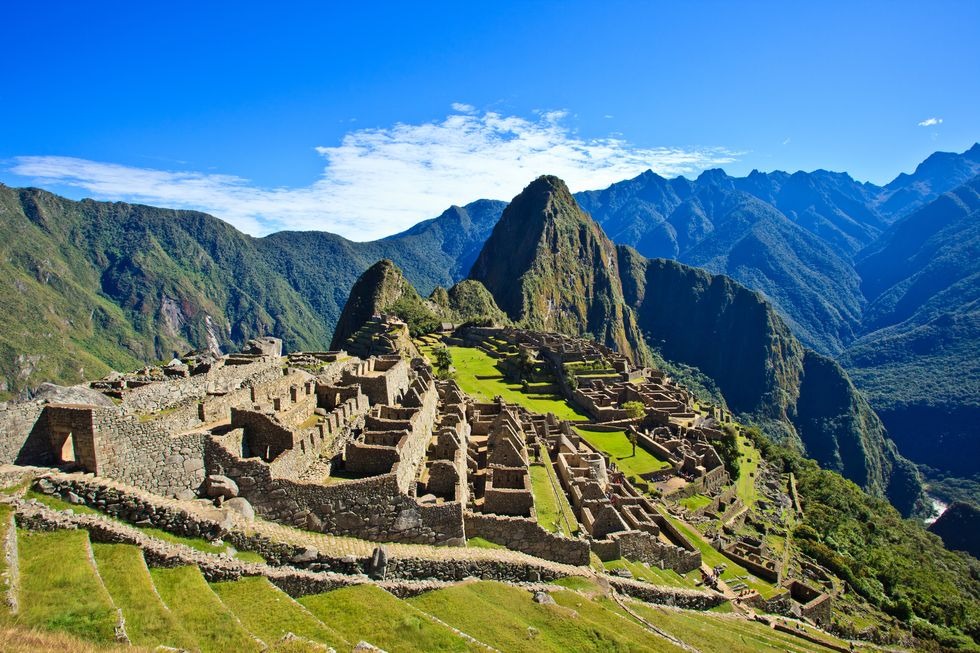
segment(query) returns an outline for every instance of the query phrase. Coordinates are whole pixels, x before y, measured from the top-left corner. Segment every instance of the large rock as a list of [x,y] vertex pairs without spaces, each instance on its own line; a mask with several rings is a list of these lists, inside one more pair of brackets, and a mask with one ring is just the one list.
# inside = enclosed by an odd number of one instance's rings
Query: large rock
[[243,497],[235,497],[225,501],[223,504],[224,507],[243,517],[247,521],[253,521],[255,517],[255,513],[253,508],[249,502]]
[[206,486],[206,493],[208,497],[214,498],[221,497],[225,499],[231,499],[237,497],[239,493],[238,485],[231,479],[225,476],[213,474],[208,476]]
[[51,403],[87,405],[105,407],[114,407],[114,403],[102,393],[82,385],[66,387],[50,383],[42,383],[38,388],[33,399]]
[[242,353],[246,354],[272,356],[277,357],[282,356],[282,340],[277,338],[267,337],[252,338],[246,342],[242,349]]

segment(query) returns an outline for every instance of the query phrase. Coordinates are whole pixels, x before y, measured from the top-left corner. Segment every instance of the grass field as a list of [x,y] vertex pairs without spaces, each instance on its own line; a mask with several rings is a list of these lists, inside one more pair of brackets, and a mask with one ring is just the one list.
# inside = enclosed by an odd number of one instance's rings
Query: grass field
[[33,533],[18,531],[18,550],[20,570],[19,617],[25,625],[69,633],[95,643],[108,644],[115,642],[116,610],[91,561],[87,532],[78,530]]
[[116,606],[123,610],[127,634],[134,645],[151,647],[161,645],[191,650],[195,647],[195,642],[181,626],[171,611],[165,606],[156,593],[141,551],[138,547],[121,544],[93,544],[92,547],[100,575]]
[[164,602],[190,635],[195,638],[202,653],[221,653],[225,651],[258,651],[263,648],[240,623],[211,589],[197,567],[185,566],[170,569],[154,568],[150,572],[155,586]]
[[740,435],[736,438],[740,456],[740,474],[736,484],[736,491],[739,497],[746,506],[752,509],[758,500],[759,494],[755,483],[760,454],[748,439]]
[[391,653],[406,653],[418,651],[472,651],[482,650],[448,628],[433,621],[412,608],[408,603],[402,601],[378,587],[369,585],[360,585],[335,590],[327,593],[299,598],[299,602],[310,610],[315,616],[352,642],[365,640]]
[[633,453],[633,448],[624,430],[606,432],[594,431],[578,426],[575,430],[588,442],[597,449],[608,454],[617,467],[628,476],[640,476],[669,467],[669,463],[660,460],[637,445],[635,457]]
[[[687,643],[706,653],[747,653],[759,651],[787,651],[795,653],[824,652],[826,648],[786,633],[779,632],[759,623],[705,613],[696,613],[662,608],[638,602],[631,602],[630,607],[642,617],[669,633],[680,636]],[[848,646],[843,641],[835,640],[836,645]]]
[[508,382],[496,367],[497,360],[478,348],[450,346],[449,349],[453,359],[453,365],[456,371],[455,378],[462,390],[467,394],[482,401],[490,401],[497,395],[502,396],[505,401],[523,406],[529,410],[544,414],[553,413],[561,419],[580,421],[588,421],[589,417],[571,405],[561,395],[539,391],[554,384],[546,383],[531,384],[529,393],[523,392],[520,384]]
[[541,455],[542,464],[531,465],[529,469],[531,478],[535,509],[539,525],[550,532],[559,532],[568,537],[574,536],[578,531],[578,524],[567,498],[559,483],[549,456],[547,450],[542,450]]
[[665,640],[652,634],[635,622],[627,620],[581,594],[564,590],[551,593],[558,605],[535,604],[530,593],[523,589],[490,581],[480,581],[429,592],[408,600],[412,604],[493,647],[508,652],[533,652],[666,651],[681,651]]
[[263,577],[247,577],[231,582],[212,583],[211,587],[227,607],[232,610],[253,634],[270,644],[279,640],[288,632],[309,639],[327,644],[338,650],[350,649],[352,645],[336,632],[318,620],[309,611]]
[[711,498],[702,494],[696,494],[679,500],[678,503],[688,510],[695,511],[703,507],[708,505],[712,502]]

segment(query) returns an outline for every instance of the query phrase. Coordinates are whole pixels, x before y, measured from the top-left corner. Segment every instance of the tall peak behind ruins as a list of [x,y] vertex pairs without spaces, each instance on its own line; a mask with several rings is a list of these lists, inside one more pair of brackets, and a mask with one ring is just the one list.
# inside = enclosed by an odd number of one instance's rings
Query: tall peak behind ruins
[[594,336],[597,341],[615,348],[639,362],[647,358],[633,312],[625,304],[617,264],[616,248],[595,221],[580,208],[563,181],[553,176],[543,176],[531,182],[507,207],[473,266],[470,277],[486,286],[502,310],[513,320],[531,329]]

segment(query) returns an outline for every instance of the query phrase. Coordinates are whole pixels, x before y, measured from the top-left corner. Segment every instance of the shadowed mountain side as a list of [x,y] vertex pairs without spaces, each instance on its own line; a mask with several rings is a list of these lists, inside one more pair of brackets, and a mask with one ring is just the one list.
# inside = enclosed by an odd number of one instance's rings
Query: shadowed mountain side
[[620,266],[626,298],[635,311],[645,337],[665,358],[696,367],[715,381],[731,409],[760,421],[774,438],[798,442],[825,467],[836,470],[878,495],[887,496],[904,514],[910,513],[921,496],[921,486],[912,464],[900,456],[874,412],[835,362],[802,346],[770,305],[760,296],[728,278],[663,259],[646,260],[629,247],[620,247]]

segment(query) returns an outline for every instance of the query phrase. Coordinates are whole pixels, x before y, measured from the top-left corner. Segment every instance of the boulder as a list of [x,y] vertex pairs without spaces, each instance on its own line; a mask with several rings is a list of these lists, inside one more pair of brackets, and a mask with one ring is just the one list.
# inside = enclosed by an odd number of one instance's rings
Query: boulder
[[237,497],[239,493],[238,485],[231,479],[222,475],[213,474],[207,477],[206,490],[207,496],[213,498],[221,497],[225,499],[229,499]]
[[103,407],[113,407],[116,405],[111,400],[100,392],[83,385],[79,385],[67,387],[49,383],[42,383],[38,388],[33,399],[48,403],[69,404],[74,404]]
[[282,356],[282,340],[274,337],[259,337],[248,340],[242,348],[242,353],[247,354],[279,357]]
[[319,558],[319,552],[317,549],[310,547],[306,547],[300,552],[290,558],[290,562],[294,564],[306,564],[314,561]]
[[182,500],[192,500],[197,499],[197,493],[190,489],[185,489],[180,491],[175,494],[175,498]]
[[223,506],[244,518],[247,521],[253,521],[255,517],[254,509],[248,501],[242,497],[236,497],[228,499],[224,502]]
[[548,592],[540,591],[535,591],[533,597],[533,601],[536,603],[550,605],[556,603],[554,599]]

